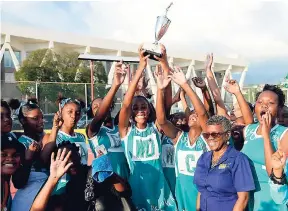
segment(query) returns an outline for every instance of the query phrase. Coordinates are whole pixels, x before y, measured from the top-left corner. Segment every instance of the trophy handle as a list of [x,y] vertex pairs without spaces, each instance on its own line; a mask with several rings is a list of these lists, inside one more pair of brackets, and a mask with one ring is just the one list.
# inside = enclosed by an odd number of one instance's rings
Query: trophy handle
[[171,4],[166,8],[165,16],[167,16],[167,13],[170,8],[173,4],[173,2],[169,3]]

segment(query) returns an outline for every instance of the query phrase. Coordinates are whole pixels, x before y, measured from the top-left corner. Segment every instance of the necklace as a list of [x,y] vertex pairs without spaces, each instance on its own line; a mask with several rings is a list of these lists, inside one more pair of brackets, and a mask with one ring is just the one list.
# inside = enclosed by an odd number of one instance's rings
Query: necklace
[[217,165],[219,161],[222,157],[226,151],[225,149],[224,153],[223,151],[220,156],[217,157],[219,158],[215,158],[214,155],[213,153],[211,164],[211,168],[213,168]]

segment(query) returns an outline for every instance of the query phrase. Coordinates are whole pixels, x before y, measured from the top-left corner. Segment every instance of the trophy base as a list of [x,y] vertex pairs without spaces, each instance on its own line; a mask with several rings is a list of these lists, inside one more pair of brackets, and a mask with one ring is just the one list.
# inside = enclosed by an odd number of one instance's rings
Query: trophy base
[[149,59],[151,59],[157,61],[158,61],[154,56],[154,55],[160,58],[162,57],[161,50],[159,45],[152,44],[148,45],[147,44],[143,46],[144,51],[145,50],[144,54],[145,56],[149,55]]

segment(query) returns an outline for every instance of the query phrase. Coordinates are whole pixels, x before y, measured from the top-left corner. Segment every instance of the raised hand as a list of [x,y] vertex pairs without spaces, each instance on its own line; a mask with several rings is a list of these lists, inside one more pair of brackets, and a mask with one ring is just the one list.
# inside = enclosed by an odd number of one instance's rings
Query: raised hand
[[162,57],[160,58],[154,55],[154,58],[158,60],[163,68],[164,65],[166,65],[168,66],[167,54],[165,46],[163,44],[159,44],[160,46]]
[[140,60],[139,65],[139,69],[142,71],[145,69],[147,65],[147,61],[149,57],[149,55],[145,56],[144,55],[145,50],[143,50],[143,44],[141,44],[138,49],[139,58]]
[[63,151],[62,152],[59,148],[57,154],[56,159],[54,159],[54,151],[51,156],[50,172],[50,176],[56,179],[60,179],[68,170],[71,165],[73,164],[72,162],[68,163],[69,157],[70,159],[71,152],[70,150],[66,156],[65,157],[66,151],[65,147]]
[[264,138],[268,138],[270,137],[271,125],[271,118],[272,120],[271,114],[268,110],[262,117],[263,122],[262,127],[262,135]]
[[54,116],[53,121],[53,127],[57,128],[57,129],[61,128],[61,127],[63,124],[63,122],[60,111],[57,111]]
[[207,69],[211,70],[214,58],[213,57],[213,53],[209,54],[207,54],[206,59],[206,71]]
[[149,79],[146,80],[145,74],[143,72],[142,75],[137,85],[137,91],[142,91],[146,89],[148,85]]
[[25,155],[25,160],[28,161],[32,161],[35,153],[38,152],[40,152],[42,147],[41,148],[41,144],[35,141],[33,141],[29,146],[28,150],[26,150]]
[[271,160],[271,165],[273,169],[274,173],[274,174],[280,172],[279,174],[281,174],[279,175],[274,175],[278,177],[280,176],[283,171],[286,164],[287,157],[285,153],[283,152],[281,148],[281,144],[279,140],[277,141],[278,145],[278,150],[272,155]]
[[171,81],[171,78],[169,78],[165,77],[161,68],[160,65],[157,65],[154,74],[157,81],[157,87],[162,90],[166,88]]
[[204,89],[206,87],[206,83],[205,82],[202,78],[198,77],[193,77],[192,80],[195,86],[201,89]]
[[119,86],[124,82],[129,66],[125,64],[124,65],[122,61],[121,62],[117,62],[117,64],[115,66],[114,76],[113,83],[114,84],[117,86]]
[[183,84],[187,83],[187,80],[183,72],[180,67],[175,67],[174,69],[174,73],[172,70],[171,74],[173,74],[168,77],[170,78],[176,83],[180,86],[185,85]]
[[35,141],[33,141],[29,146],[29,150],[33,152],[39,152],[41,149],[41,144]]
[[236,94],[240,92],[241,92],[240,89],[239,85],[236,80],[228,80],[230,79],[226,80],[226,86],[224,86],[225,90],[230,93],[232,94]]

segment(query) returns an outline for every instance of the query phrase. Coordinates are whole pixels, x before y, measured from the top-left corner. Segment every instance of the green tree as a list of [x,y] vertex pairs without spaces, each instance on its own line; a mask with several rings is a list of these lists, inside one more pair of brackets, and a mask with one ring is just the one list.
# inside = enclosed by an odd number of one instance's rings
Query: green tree
[[[42,104],[49,102],[53,105],[56,100],[59,93],[60,93],[64,96],[72,98],[79,98],[85,100],[85,84],[71,84],[74,83],[90,83],[90,66],[89,61],[84,61],[78,60],[79,53],[75,52],[64,52],[56,53],[49,49],[42,49],[31,52],[27,58],[23,63],[19,71],[14,74],[17,81],[31,81],[31,83],[18,83],[18,87],[22,94],[30,96],[36,96],[36,81],[38,84],[38,101]],[[94,73],[93,77],[95,85],[95,96],[101,95],[102,98],[106,93],[105,86],[107,83],[107,76],[104,67],[101,62],[94,62]],[[59,82],[57,83],[40,83],[42,82]],[[55,103],[55,107],[52,110],[58,109]]]

